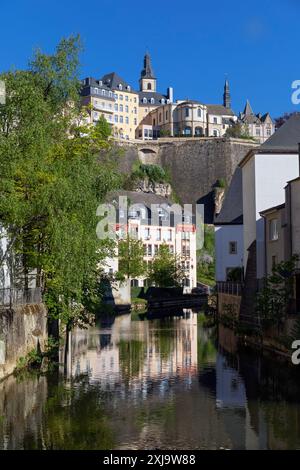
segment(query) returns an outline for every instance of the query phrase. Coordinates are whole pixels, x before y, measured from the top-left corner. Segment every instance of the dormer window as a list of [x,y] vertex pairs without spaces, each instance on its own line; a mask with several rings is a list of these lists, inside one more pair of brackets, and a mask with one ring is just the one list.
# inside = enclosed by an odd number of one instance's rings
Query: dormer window
[[102,95],[105,96],[105,94],[106,94],[104,89],[102,89]]
[[145,96],[143,99],[143,103],[147,103],[147,98]]
[[128,84],[127,89],[129,91],[131,91],[131,88]]
[[109,91],[109,97],[112,97],[112,91]]
[[119,84],[118,86],[119,90],[122,90],[122,84]]
[[168,98],[166,102],[167,102],[168,105],[170,102],[170,100]]
[[161,103],[164,104],[165,104],[165,99],[161,99]]
[[154,98],[151,98],[150,101],[151,104],[154,104]]
[[102,80],[100,80],[99,83],[100,86],[104,85],[103,84]]

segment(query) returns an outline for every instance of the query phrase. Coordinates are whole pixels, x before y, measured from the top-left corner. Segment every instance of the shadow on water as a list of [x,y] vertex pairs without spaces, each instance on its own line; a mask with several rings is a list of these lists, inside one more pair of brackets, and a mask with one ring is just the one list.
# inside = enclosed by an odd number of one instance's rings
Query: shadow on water
[[239,347],[233,334],[223,329],[210,326],[204,314],[188,309],[172,310],[159,314],[150,312],[140,321],[129,314],[103,317],[96,326],[85,330],[76,330],[71,333],[65,371],[56,370],[47,374],[34,373],[16,377],[12,376],[0,384],[0,448],[13,449],[217,449],[222,447],[232,449],[294,449],[300,447],[300,382],[296,368],[283,366],[273,360]]

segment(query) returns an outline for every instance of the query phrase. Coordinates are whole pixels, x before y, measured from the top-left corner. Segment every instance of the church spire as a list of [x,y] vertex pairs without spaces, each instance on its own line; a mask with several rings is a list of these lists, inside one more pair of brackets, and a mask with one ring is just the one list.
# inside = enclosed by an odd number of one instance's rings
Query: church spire
[[223,103],[224,107],[225,107],[229,109],[231,108],[231,99],[229,87],[229,83],[227,78],[226,77],[224,88],[223,99]]
[[155,78],[151,63],[151,59],[149,53],[147,52],[144,57],[144,67],[142,71],[141,72],[141,78],[148,78],[153,79]]

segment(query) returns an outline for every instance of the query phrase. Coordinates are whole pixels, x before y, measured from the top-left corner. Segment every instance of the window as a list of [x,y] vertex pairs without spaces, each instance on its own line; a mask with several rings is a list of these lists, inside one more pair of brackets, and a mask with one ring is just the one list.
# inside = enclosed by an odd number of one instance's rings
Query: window
[[112,97],[112,91],[109,91],[108,93],[109,97]]
[[217,117],[214,117],[213,119],[213,123],[217,124],[218,122],[218,121]]
[[137,109],[138,108],[134,107],[134,114],[137,114]]
[[186,107],[185,110],[185,116],[188,117],[189,117],[189,108]]
[[167,230],[166,235],[165,237],[166,241],[171,241],[172,239],[172,232],[171,230]]
[[213,130],[213,135],[214,137],[218,137],[219,135],[219,131],[216,129]]
[[138,119],[134,118],[134,125],[137,125],[137,120]]
[[154,255],[157,255],[159,250],[159,249],[158,245],[154,245]]
[[161,229],[157,229],[156,232],[156,240],[159,241],[161,240]]
[[278,240],[279,236],[278,229],[278,219],[271,219],[269,223],[269,239],[270,241],[274,241]]
[[162,114],[160,112],[159,114],[159,122],[161,122],[162,118]]
[[144,230],[144,239],[148,239],[146,240],[150,239],[150,229],[149,227],[145,227]]
[[[137,101],[137,98],[135,96],[134,98],[134,103],[138,102]],[[135,107],[135,109],[136,109],[136,108]]]
[[115,115],[114,118],[115,122],[118,123],[118,115]]
[[120,123],[123,123],[123,116],[120,116]]
[[122,102],[123,98],[123,95],[121,94],[120,93],[119,98]]
[[104,97],[106,93],[104,89],[102,89],[102,94]]
[[150,90],[152,89],[151,83],[148,83],[147,85],[147,89]]
[[168,120],[168,111],[166,111],[165,116],[166,116],[166,120]]
[[161,99],[161,103],[164,104],[165,104],[165,99]]
[[128,98],[129,100],[128,95],[125,96],[125,101],[129,102],[128,101]]
[[123,106],[121,103],[119,107],[120,112],[123,112]]
[[125,123],[128,124],[129,124],[129,119],[126,115],[125,119]]
[[154,118],[153,120],[153,126],[157,125],[156,124],[156,120]]
[[272,257],[272,268],[273,270],[276,266],[277,262],[277,257],[278,256],[274,255]]
[[169,246],[170,252],[172,254],[174,254],[174,246],[172,245]]
[[126,105],[125,108],[125,112],[128,113],[128,105]]
[[237,242],[235,241],[230,241],[229,244],[229,254],[235,255],[236,253],[237,255]]
[[260,136],[260,127],[256,127],[256,136]]
[[131,89],[130,85],[128,85],[127,88],[128,91],[132,90]]
[[118,111],[118,105],[119,104],[115,103],[114,108],[115,111]]
[[271,134],[271,129],[269,126],[266,131],[268,136],[272,135]]
[[118,86],[119,90],[122,90],[122,84],[119,84]]
[[154,98],[151,98],[150,100],[151,104],[154,104],[155,101]]
[[147,256],[152,256],[152,245],[150,244],[148,245],[147,246]]
[[201,108],[198,108],[197,111],[197,116],[201,118],[201,114],[202,116],[201,112]]
[[143,99],[143,103],[147,103],[147,98],[145,96]]

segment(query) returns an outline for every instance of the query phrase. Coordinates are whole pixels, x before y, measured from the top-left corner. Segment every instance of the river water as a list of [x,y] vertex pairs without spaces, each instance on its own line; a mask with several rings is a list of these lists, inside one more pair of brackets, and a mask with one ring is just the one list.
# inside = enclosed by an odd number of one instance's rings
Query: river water
[[251,449],[300,449],[300,367],[281,365],[252,352],[237,349],[236,340],[228,329],[205,326],[205,317],[190,310],[183,310],[175,315],[149,319],[126,315],[105,318],[95,327],[71,333],[69,355],[65,367],[46,374],[28,373],[17,377],[11,376],[0,384],[0,449]]

